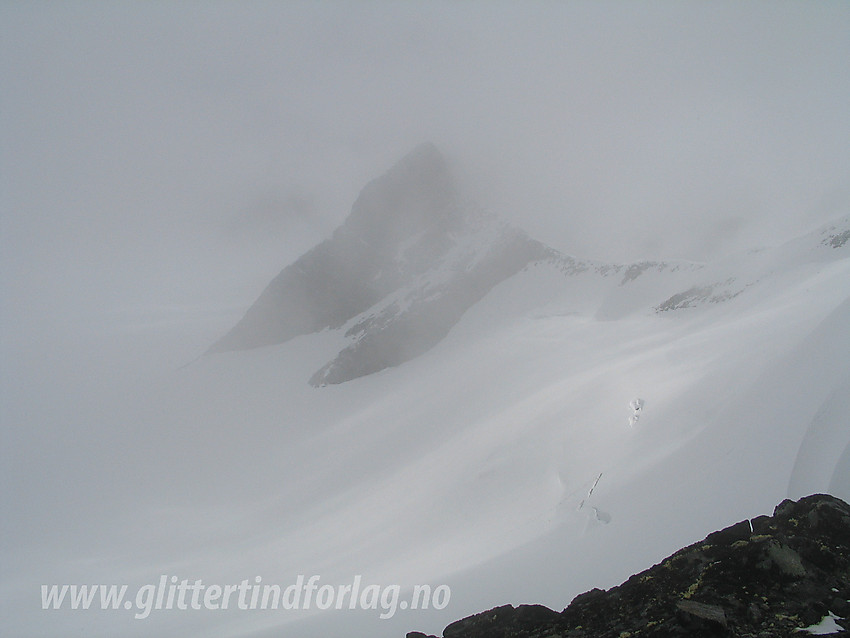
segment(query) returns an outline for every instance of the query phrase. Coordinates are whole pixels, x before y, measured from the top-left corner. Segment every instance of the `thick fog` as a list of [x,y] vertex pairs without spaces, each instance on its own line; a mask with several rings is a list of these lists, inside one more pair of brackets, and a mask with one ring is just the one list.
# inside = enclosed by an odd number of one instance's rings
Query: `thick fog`
[[420,141],[431,140],[461,166],[477,199],[563,251],[613,261],[655,256],[703,260],[723,250],[776,241],[843,211],[848,203],[848,15],[844,2],[802,3],[532,3],[430,3],[395,6],[352,3],[160,4],[20,3],[2,8],[4,260],[9,304],[42,314],[39,300],[50,294],[77,304],[82,300],[141,303],[139,285],[176,304],[198,299],[202,289],[245,286],[240,268],[274,272],[342,221],[360,189]]
[[[215,564],[204,578],[229,578],[241,568],[222,548],[257,548],[245,568],[255,575],[268,556],[276,493],[263,471],[279,466],[278,452],[304,437],[295,394],[274,394],[289,381],[305,386],[315,361],[257,388],[233,378],[228,395],[204,398],[216,369],[187,386],[172,386],[174,371],[198,357],[229,330],[277,273],[341,225],[362,188],[423,141],[432,141],[448,159],[465,195],[563,253],[620,264],[643,258],[706,261],[737,251],[778,244],[850,209],[850,5],[843,2],[721,2],[195,3],[6,2],[0,6],[0,161],[2,404],[2,525],[0,614],[17,635],[68,635],[37,609],[40,582],[140,581],[191,564]],[[346,395],[337,394],[315,427],[331,426],[344,410]],[[290,464],[275,482],[309,472]],[[272,362],[257,359],[255,370],[279,371]]]

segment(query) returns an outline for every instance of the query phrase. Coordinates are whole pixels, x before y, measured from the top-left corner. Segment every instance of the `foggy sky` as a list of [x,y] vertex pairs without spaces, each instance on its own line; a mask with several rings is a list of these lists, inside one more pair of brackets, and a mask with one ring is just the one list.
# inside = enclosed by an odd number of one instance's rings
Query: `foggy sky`
[[850,91],[850,7],[844,2],[452,3],[5,3],[2,7],[2,165],[4,297],[11,313],[41,318],[51,310],[47,298],[65,307],[228,302],[244,307],[279,269],[326,235],[345,217],[360,189],[418,143],[430,139],[452,158],[473,197],[560,250],[614,262],[653,257],[704,260],[729,250],[776,242],[847,210]]
[[[361,189],[418,144],[430,139],[448,156],[469,196],[553,247],[580,256],[622,263],[646,257],[709,260],[731,251],[780,242],[849,210],[850,198],[850,4],[843,2],[254,2],[3,2],[0,7],[0,460],[3,541],[0,597],[9,612],[37,590],[15,583],[53,581],[59,564],[64,578],[140,573],[182,558],[187,548],[222,558],[218,544],[196,546],[197,523],[208,507],[227,507],[234,520],[255,505],[243,497],[264,481],[261,472],[243,484],[218,471],[223,449],[235,466],[272,466],[303,424],[280,423],[276,376],[267,374],[268,387],[250,388],[233,379],[232,405],[195,387],[183,398],[166,377],[225,333],[281,269],[330,233],[344,219]],[[151,510],[185,522],[172,537],[143,515]],[[239,410],[256,396],[272,402],[255,425]]]

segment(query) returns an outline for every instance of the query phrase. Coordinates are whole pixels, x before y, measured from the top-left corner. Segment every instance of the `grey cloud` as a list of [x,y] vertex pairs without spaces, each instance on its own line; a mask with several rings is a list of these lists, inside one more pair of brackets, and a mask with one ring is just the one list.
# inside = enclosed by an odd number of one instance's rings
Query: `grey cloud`
[[[425,139],[433,141],[449,159],[470,197],[562,252],[619,263],[645,258],[702,260],[730,250],[779,242],[850,209],[850,38],[850,4],[843,2],[610,2],[183,3],[9,2],[0,5],[0,256],[4,510],[20,514],[4,518],[3,560],[27,545],[15,568],[41,575],[73,545],[101,555],[127,550],[128,542],[87,538],[93,522],[131,519],[135,502],[182,506],[207,489],[206,498],[230,488],[231,504],[251,492],[217,470],[219,456],[262,450],[264,467],[278,467],[277,450],[296,434],[271,417],[250,436],[230,429],[251,413],[239,400],[206,403],[197,387],[198,414],[143,404],[149,386],[197,355],[235,324],[273,276],[341,224],[364,185]],[[193,435],[204,449],[184,467],[176,449],[191,449]],[[119,462],[124,469],[121,480],[106,484],[100,471]],[[290,374],[300,383],[328,357]],[[67,542],[46,531],[52,520],[67,529]],[[77,471],[84,493],[63,479]],[[171,456],[158,454],[160,441],[174,444]],[[233,397],[254,395],[237,381]],[[181,431],[187,421],[206,433]],[[183,548],[164,548],[169,559]]]

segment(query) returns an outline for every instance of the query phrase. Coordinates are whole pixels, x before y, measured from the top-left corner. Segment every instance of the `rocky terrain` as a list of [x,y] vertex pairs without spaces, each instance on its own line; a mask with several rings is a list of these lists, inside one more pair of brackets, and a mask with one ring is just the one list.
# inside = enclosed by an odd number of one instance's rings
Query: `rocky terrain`
[[[814,495],[795,501],[787,500],[778,505],[772,515],[741,521],[681,550],[651,568],[606,591],[594,589],[577,597],[560,613],[539,605],[504,606],[449,624],[442,633],[444,638],[620,638],[698,636],[726,636],[742,638],[777,638],[812,634],[850,636],[850,539],[850,505],[829,495]],[[406,638],[435,638],[413,631]]]

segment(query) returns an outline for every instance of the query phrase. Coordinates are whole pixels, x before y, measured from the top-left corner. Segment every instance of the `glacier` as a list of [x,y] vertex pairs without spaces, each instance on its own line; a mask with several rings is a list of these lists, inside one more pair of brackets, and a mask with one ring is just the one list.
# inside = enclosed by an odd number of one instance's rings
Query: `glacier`
[[[745,252],[711,263],[649,261],[612,265],[559,253],[484,214],[455,219],[457,199],[442,174],[425,180],[442,186],[424,197],[448,216],[433,227],[421,208],[389,230],[382,217],[364,222],[372,231],[391,232],[393,252],[369,256],[352,270],[344,259],[329,275],[369,280],[361,290],[339,280],[348,297],[325,288],[316,302],[322,307],[280,328],[260,312],[270,301],[259,300],[221,347],[182,368],[190,350],[224,332],[231,317],[211,319],[203,308],[164,329],[111,333],[109,347],[125,354],[124,370],[96,361],[102,333],[65,346],[68,362],[94,359],[85,375],[73,375],[73,363],[42,371],[36,352],[23,368],[11,410],[19,421],[62,433],[62,444],[32,442],[33,474],[44,482],[29,489],[58,504],[50,519],[36,512],[11,530],[21,537],[17,558],[6,548],[3,599],[22,605],[38,636],[76,622],[90,635],[296,636],[402,636],[412,627],[435,634],[451,620],[503,603],[539,602],[558,609],[583,590],[614,585],[665,555],[728,523],[766,513],[784,498],[825,491],[850,500],[846,417],[850,392],[850,215],[780,245]],[[367,612],[153,614],[141,624],[118,612],[96,616],[27,612],[23,602],[42,581],[155,582],[164,573],[232,583],[260,574],[265,582],[287,582],[299,574],[321,574],[323,582],[346,583],[356,574],[377,583],[451,585],[452,599],[448,608],[400,612],[387,621]],[[371,339],[396,347],[385,329],[410,316],[419,342],[410,351],[374,364],[360,358]],[[343,230],[280,277],[290,277],[321,252],[347,258],[361,234]],[[61,405],[47,405],[47,388],[71,398]],[[312,273],[301,270],[307,281],[292,288],[312,296]],[[85,450],[87,467],[71,461]],[[39,569],[24,569],[40,556]]]

